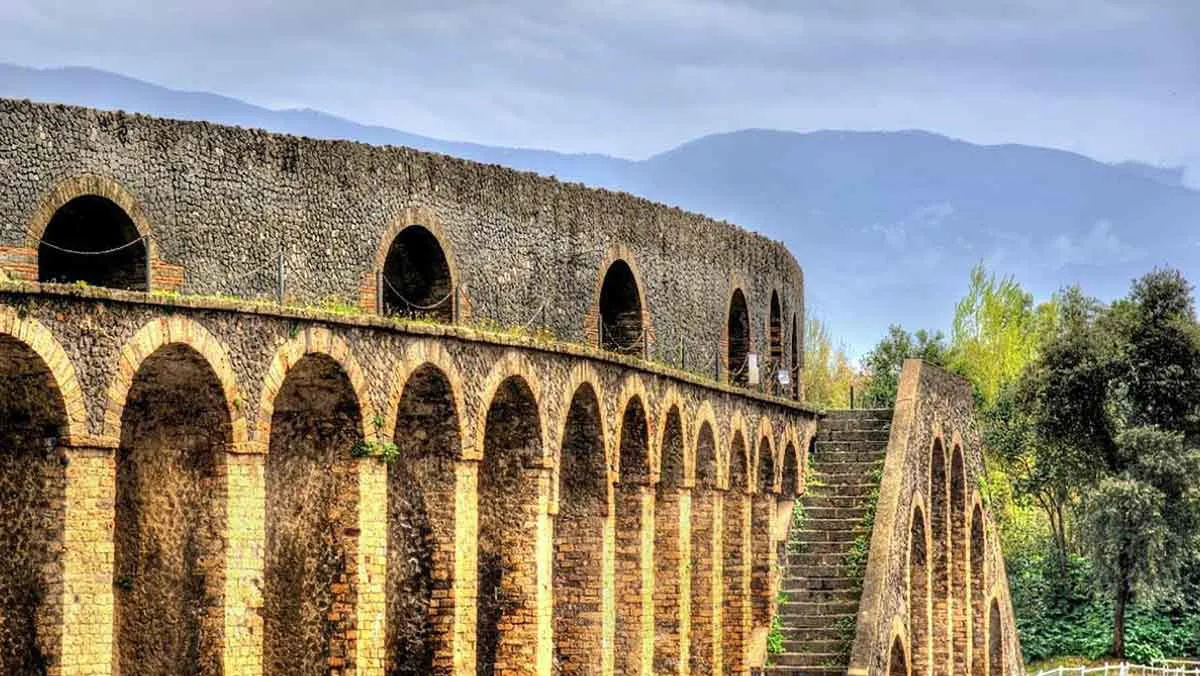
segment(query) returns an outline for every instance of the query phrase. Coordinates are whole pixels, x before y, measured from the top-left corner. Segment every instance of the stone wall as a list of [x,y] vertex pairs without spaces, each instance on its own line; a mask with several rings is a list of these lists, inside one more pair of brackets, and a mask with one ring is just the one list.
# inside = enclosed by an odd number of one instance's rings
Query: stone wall
[[635,274],[644,314],[649,356],[676,364],[684,354],[689,368],[711,371],[714,356],[725,354],[727,312],[735,287],[743,289],[750,311],[751,350],[768,356],[771,296],[779,295],[783,346],[803,342],[789,327],[804,325],[804,290],[801,269],[783,245],[727,224],[627,195],[567,184],[535,175],[407,149],[308,139],[215,125],[0,99],[0,265],[14,279],[35,279],[40,237],[60,206],[81,195],[101,196],[120,207],[148,242],[151,287],[185,293],[275,299],[282,273],[284,298],[305,306],[336,302],[375,309],[379,273],[394,237],[407,225],[425,225],[443,247],[451,273],[458,316],[503,325],[543,324],[564,341],[597,342],[600,287],[610,263],[624,259]]
[[3,459],[21,470],[5,474],[5,497],[35,509],[0,513],[0,536],[21,544],[7,564],[35,593],[17,600],[8,586],[0,654],[7,673],[97,673],[587,674],[745,672],[747,644],[762,626],[751,612],[751,578],[761,546],[752,546],[751,505],[765,493],[780,497],[798,486],[804,458],[780,458],[781,449],[804,449],[815,428],[817,413],[793,401],[762,395],[598,349],[498,333],[196,298],[0,282],[0,382],[11,410],[0,421]]
[[[887,451],[849,670],[852,675],[908,673],[915,674],[1023,675],[1024,671],[1012,610],[999,536],[989,519],[985,496],[980,491],[984,476],[983,452],[969,383],[938,368],[914,359],[903,366]],[[906,660],[906,665],[894,665],[896,659]]]

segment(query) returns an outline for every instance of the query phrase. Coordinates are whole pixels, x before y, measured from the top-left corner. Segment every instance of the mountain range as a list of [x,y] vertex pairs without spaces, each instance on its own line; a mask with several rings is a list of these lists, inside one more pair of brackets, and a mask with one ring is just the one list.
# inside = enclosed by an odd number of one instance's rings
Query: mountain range
[[641,160],[485,145],[437,139],[379,126],[368,126],[310,109],[269,109],[212,93],[180,91],[90,68],[37,69],[0,64],[0,96],[57,102],[250,127],[308,136],[407,146],[530,171],[595,186],[624,191],[734,222],[787,244],[805,270],[808,314],[823,319],[853,354],[862,354],[895,322],[910,328],[948,329],[955,302],[965,291],[969,269],[981,260],[997,274],[1014,276],[1039,299],[1075,282],[1102,300],[1124,295],[1132,278],[1163,264],[1178,267],[1193,281],[1200,281],[1200,192],[1187,186],[1182,168],[1153,166],[1133,161],[1109,164],[1067,151],[1023,145],[980,145],[925,131],[870,132],[825,130],[805,133],[752,129],[706,136]]

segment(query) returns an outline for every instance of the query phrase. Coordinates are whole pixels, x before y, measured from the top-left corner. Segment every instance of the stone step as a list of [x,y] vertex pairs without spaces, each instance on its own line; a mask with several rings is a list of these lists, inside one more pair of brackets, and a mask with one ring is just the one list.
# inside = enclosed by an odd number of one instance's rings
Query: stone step
[[853,590],[857,588],[854,580],[844,576],[824,577],[784,576],[782,580],[782,586],[785,592],[790,584],[795,589],[805,589],[823,591],[830,591]]
[[808,494],[803,499],[803,503],[806,508],[865,508],[866,496],[850,495],[824,494],[818,495]]
[[853,483],[849,484],[828,484],[817,486],[813,486],[810,490],[813,497],[821,497],[830,495],[855,497],[869,495],[874,489],[878,488],[878,484],[866,483]]
[[808,667],[788,665],[773,665],[765,668],[763,673],[772,676],[845,676],[845,667]]
[[858,606],[857,600],[853,601],[814,601],[790,600],[780,605],[779,610],[780,615],[785,621],[793,617],[815,615],[819,616],[826,615],[852,615],[856,613]]
[[840,665],[843,673],[848,656],[841,652],[834,651],[826,653],[809,652],[801,653],[786,653],[775,656],[775,665],[783,667],[796,667],[805,669],[818,668],[831,668],[831,665]]
[[806,523],[819,520],[836,519],[841,519],[852,520],[857,522],[861,521],[866,512],[866,506],[848,507],[810,507],[805,505],[805,511]]
[[788,566],[793,569],[800,570],[828,570],[832,572],[840,572],[850,548],[850,544],[832,543],[809,543],[800,553],[788,553]]
[[821,615],[809,614],[781,615],[781,619],[784,625],[793,629],[824,628],[831,628],[836,629],[841,627],[846,618],[855,618],[854,613],[844,613],[842,614],[829,614]]

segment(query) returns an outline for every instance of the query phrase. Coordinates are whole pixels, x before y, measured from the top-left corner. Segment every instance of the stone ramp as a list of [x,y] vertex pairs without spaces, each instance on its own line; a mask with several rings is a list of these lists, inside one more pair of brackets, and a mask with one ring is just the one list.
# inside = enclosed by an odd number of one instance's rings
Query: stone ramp
[[810,464],[809,484],[800,500],[805,516],[804,523],[790,533],[780,589],[788,599],[778,607],[784,635],[783,653],[771,656],[763,673],[784,676],[843,676],[847,670],[861,591],[861,579],[856,579],[847,560],[878,487],[892,419],[891,409],[832,411],[820,421]]

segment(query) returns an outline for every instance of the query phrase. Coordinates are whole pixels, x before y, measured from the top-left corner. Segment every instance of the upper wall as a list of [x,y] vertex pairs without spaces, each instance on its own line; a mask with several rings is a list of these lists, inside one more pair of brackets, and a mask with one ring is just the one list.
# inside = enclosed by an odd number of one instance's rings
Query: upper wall
[[136,213],[134,220],[150,232],[152,267],[179,279],[173,286],[185,293],[274,298],[282,253],[286,298],[300,304],[359,303],[396,228],[419,220],[434,231],[447,251],[469,316],[508,325],[526,325],[544,308],[545,323],[563,340],[590,342],[603,269],[615,258],[628,258],[644,293],[651,357],[673,362],[682,345],[694,364],[721,346],[732,287],[741,285],[751,308],[752,350],[765,354],[771,293],[776,290],[782,303],[784,346],[791,345],[792,317],[803,327],[803,275],[785,246],[734,226],[630,196],[411,149],[299,138],[252,130],[0,98],[0,265],[13,250],[37,251],[38,233],[62,196],[61,186],[103,183],[126,195]]

